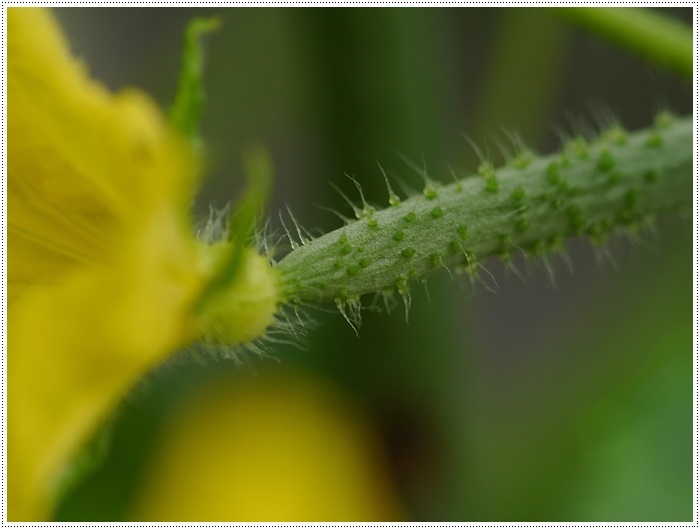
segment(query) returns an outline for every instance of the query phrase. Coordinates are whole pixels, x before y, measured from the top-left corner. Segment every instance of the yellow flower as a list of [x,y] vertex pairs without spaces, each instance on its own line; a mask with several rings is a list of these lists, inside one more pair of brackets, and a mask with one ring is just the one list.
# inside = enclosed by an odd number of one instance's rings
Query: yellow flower
[[[278,301],[275,277],[265,259],[246,250],[243,267],[225,291],[202,309],[197,301],[218,270],[220,249],[214,251],[192,239],[187,213],[197,182],[198,162],[185,141],[172,131],[155,105],[144,94],[132,89],[113,94],[88,77],[82,65],[72,57],[49,10],[10,7],[7,13],[7,102],[8,306],[8,520],[45,520],[50,514],[56,488],[76,453],[122,397],[140,377],[175,349],[210,331],[212,326],[231,325],[224,336],[231,341],[251,341],[272,322]],[[230,301],[223,316],[217,311],[222,299]],[[234,325],[242,314],[247,325]]]
[[337,389],[322,379],[287,370],[268,370],[251,380],[230,376],[208,383],[169,418],[158,438],[130,516],[133,521],[257,521],[280,522],[362,521],[396,521],[405,518],[387,474],[386,458],[371,430],[359,412]]

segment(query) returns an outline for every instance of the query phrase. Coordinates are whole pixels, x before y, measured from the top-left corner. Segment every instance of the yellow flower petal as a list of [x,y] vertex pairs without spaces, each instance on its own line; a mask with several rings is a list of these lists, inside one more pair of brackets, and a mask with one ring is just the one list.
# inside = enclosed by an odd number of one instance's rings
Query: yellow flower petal
[[30,8],[9,8],[8,16],[8,231],[15,240],[21,241],[10,255],[8,278],[10,282],[30,283],[32,274],[24,267],[23,248],[34,254],[44,250],[47,261],[56,264],[53,270],[44,270],[35,278],[40,284],[50,281],[64,268],[79,261],[108,262],[114,255],[109,240],[126,225],[136,226],[150,213],[155,201],[167,201],[182,215],[192,194],[194,179],[193,163],[183,143],[173,137],[158,110],[145,96],[133,90],[127,90],[115,96],[87,77],[82,66],[71,57],[49,11]]
[[396,521],[402,518],[401,509],[386,473],[386,462],[368,426],[336,390],[319,380],[297,374],[283,372],[244,381],[239,377],[221,380],[192,399],[168,421],[158,441],[132,516],[134,521],[250,521]]
[[44,518],[47,514],[54,490],[73,454],[140,376],[171,351],[192,337],[187,310],[198,285],[197,278],[191,276],[192,262],[184,255],[159,255],[150,249],[157,247],[153,237],[166,235],[164,227],[154,223],[152,232],[144,234],[143,239],[121,247],[126,250],[133,249],[138,258],[107,269],[82,270],[53,287],[28,292],[14,304],[8,320],[8,496],[9,518],[13,520]]
[[82,67],[71,58],[49,11],[12,7],[8,11],[8,277],[12,302],[8,318],[8,515],[11,520],[36,520],[48,517],[55,488],[67,464],[93,430],[140,376],[175,348],[194,338],[196,330],[189,311],[203,282],[196,245],[190,235],[185,212],[193,191],[195,165],[184,141],[174,137],[155,106],[144,95],[130,90],[114,96],[86,76]]
[[73,59],[49,10],[10,7],[7,12],[8,156],[8,279],[10,307],[8,318],[8,517],[11,521],[38,521],[49,517],[56,489],[72,458],[135,382],[169,353],[206,333],[232,341],[252,341],[273,322],[279,299],[276,277],[266,260],[247,249],[240,274],[211,296],[211,306],[196,303],[226,257],[217,247],[203,245],[193,239],[186,214],[196,184],[197,162],[186,141],[174,134],[155,105],[143,94],[132,89],[113,94],[87,77],[82,65]]

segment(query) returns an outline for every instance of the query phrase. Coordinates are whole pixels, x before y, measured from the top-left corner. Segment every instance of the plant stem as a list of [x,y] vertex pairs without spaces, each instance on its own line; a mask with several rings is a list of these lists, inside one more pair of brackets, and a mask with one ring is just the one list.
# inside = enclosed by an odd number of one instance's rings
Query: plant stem
[[635,230],[659,213],[685,208],[692,203],[692,119],[659,115],[654,126],[640,132],[628,134],[618,126],[611,128],[592,144],[580,137],[570,140],[558,154],[538,158],[526,150],[514,157],[507,166],[497,169],[485,161],[479,168],[480,177],[468,177],[446,186],[437,186],[428,180],[423,194],[399,202],[393,192],[389,208],[378,211],[366,204],[356,209],[358,220],[299,247],[282,259],[277,265],[285,298],[290,302],[321,301],[353,302],[362,294],[396,289],[403,295],[407,295],[410,282],[446,267],[460,267],[476,274],[483,257],[498,255],[507,261],[517,249],[534,256],[562,249],[566,238],[585,234],[595,243],[601,243],[615,229]]
[[579,7],[555,8],[553,12],[572,23],[609,41],[613,44],[629,51],[661,67],[669,69],[689,80],[693,78],[693,41],[692,28],[687,25],[653,10],[644,8]]

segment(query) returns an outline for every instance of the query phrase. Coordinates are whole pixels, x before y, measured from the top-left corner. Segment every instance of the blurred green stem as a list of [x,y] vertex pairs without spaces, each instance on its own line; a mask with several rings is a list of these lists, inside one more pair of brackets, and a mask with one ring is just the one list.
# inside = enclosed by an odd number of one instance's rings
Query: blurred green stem
[[688,80],[692,80],[693,70],[692,28],[678,21],[650,9],[642,8],[613,8],[573,7],[571,8],[555,8],[553,12],[573,24],[593,33],[619,47],[635,54],[645,60],[672,71]]
[[508,10],[499,18],[498,39],[488,61],[488,75],[482,89],[474,122],[470,124],[469,134],[502,133],[503,127],[515,131],[530,143],[536,146],[545,128],[545,119],[557,98],[557,91],[561,82],[563,71],[562,67],[565,54],[563,39],[565,28],[549,13],[540,9],[527,9]]

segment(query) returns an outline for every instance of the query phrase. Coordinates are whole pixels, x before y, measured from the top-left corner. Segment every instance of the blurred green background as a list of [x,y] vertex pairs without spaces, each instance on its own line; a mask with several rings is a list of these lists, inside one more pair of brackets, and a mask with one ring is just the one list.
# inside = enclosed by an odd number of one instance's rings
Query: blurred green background
[[[268,380],[315,380],[343,398],[377,447],[376,477],[400,507],[386,509],[387,517],[407,521],[692,521],[692,233],[690,219],[662,219],[635,242],[621,235],[597,251],[585,240],[570,241],[566,252],[574,273],[555,255],[546,262],[515,260],[525,279],[524,283],[497,260],[485,263],[499,285],[495,293],[444,273],[428,281],[428,295],[417,285],[407,326],[401,305],[391,312],[365,311],[359,338],[332,306],[311,310],[317,325],[299,347],[268,343],[268,358],[247,354],[242,366],[230,360],[205,361],[180,353],[136,389],[109,424],[99,464],[61,500],[55,519],[65,521],[126,520],[150,493],[144,483],[169,436],[177,435],[178,410],[222,380],[232,388],[255,382],[265,388]],[[669,108],[683,115],[692,112],[692,86],[570,27],[544,9],[476,8],[442,9],[64,8],[56,10],[76,53],[88,63],[93,74],[112,88],[140,86],[166,108],[172,100],[178,75],[182,35],[186,22],[198,15],[220,15],[223,28],[208,40],[207,103],[203,123],[208,169],[195,212],[202,218],[209,204],[224,206],[243,189],[242,152],[250,142],[264,142],[274,157],[276,180],[270,213],[273,229],[280,233],[279,211],[289,206],[300,223],[315,234],[338,227],[341,221],[314,204],[351,213],[329,182],[357,197],[344,173],[355,176],[370,202],[386,204],[386,189],[377,161],[392,175],[420,190],[421,181],[398,154],[425,165],[435,180],[450,180],[448,165],[466,172],[478,162],[463,133],[499,159],[497,142],[516,130],[531,147],[546,154],[559,144],[557,131],[596,130],[596,122],[614,116],[632,131],[650,124],[657,109]],[[206,467],[189,492],[220,502],[221,481],[209,480]],[[258,519],[268,519],[280,500],[267,490]],[[250,477],[232,470],[231,495]],[[691,22],[692,9],[666,9],[667,14]],[[212,449],[208,456],[226,469],[226,452]],[[276,469],[260,469],[273,484]],[[273,435],[304,436],[293,428]],[[209,451],[193,440],[192,453]],[[246,446],[252,458],[264,446]],[[214,431],[227,429],[221,423],[203,426]],[[324,504],[323,491],[308,491]],[[253,390],[243,401],[259,398]]]

